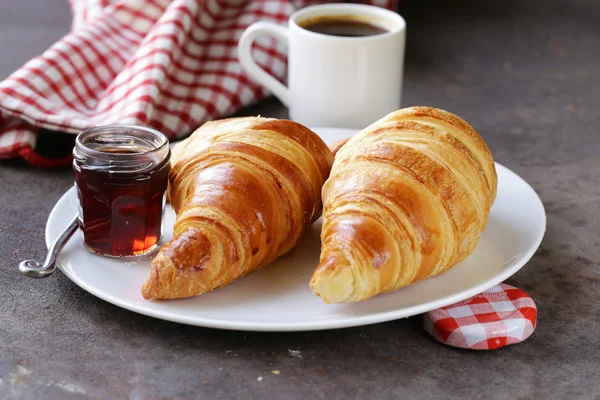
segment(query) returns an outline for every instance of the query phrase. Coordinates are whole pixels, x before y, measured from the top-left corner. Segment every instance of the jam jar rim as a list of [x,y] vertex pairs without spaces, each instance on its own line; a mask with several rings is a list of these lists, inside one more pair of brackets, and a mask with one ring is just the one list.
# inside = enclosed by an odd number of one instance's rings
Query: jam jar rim
[[[81,150],[91,156],[112,157],[117,157],[121,159],[128,158],[133,158],[149,154],[154,152],[158,152],[165,147],[169,145],[169,140],[165,134],[155,129],[139,125],[117,124],[109,124],[107,125],[102,125],[84,130],[76,136],[76,145],[74,150]],[[155,135],[161,139],[161,143],[156,147],[151,149],[138,152],[128,153],[121,153],[117,154],[99,151],[89,147],[81,141],[83,136],[107,130],[106,131],[114,130],[129,131],[133,130],[142,131]]]
[[[76,138],[75,145],[73,149],[73,163],[76,170],[80,170],[79,166],[87,163],[86,160],[91,159],[103,160],[109,164],[105,166],[109,173],[127,173],[142,172],[150,170],[159,169],[164,164],[168,163],[170,159],[170,150],[169,141],[166,135],[159,131],[145,126],[122,124],[108,124],[87,129],[79,133]],[[152,148],[145,150],[128,153],[113,153],[94,149],[82,141],[88,136],[103,132],[110,133],[135,134],[135,132],[143,132],[150,135],[159,140],[159,143],[148,143]]]

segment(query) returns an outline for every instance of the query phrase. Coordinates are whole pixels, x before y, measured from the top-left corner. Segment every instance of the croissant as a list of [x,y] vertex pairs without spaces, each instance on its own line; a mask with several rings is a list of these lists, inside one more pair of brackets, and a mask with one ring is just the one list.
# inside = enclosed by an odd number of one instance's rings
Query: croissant
[[486,225],[490,209],[496,197],[497,177],[492,154],[479,134],[464,120],[446,111],[427,107],[412,107],[391,113],[361,131],[347,141],[336,146],[337,153],[330,175],[323,188],[323,228],[321,234],[322,245],[319,265],[310,280],[310,288],[327,303],[338,303],[364,300],[378,294],[393,291],[410,284],[442,273],[466,258],[475,248]]
[[149,277],[141,289],[144,299],[168,299],[192,297],[226,285],[245,275],[266,265],[291,250],[310,224],[320,217],[322,208],[320,193],[332,165],[333,155],[324,142],[314,132],[296,122],[258,117],[243,117],[207,122],[174,150],[172,169],[169,178],[168,198],[177,215],[173,239],[162,247],[152,262]]

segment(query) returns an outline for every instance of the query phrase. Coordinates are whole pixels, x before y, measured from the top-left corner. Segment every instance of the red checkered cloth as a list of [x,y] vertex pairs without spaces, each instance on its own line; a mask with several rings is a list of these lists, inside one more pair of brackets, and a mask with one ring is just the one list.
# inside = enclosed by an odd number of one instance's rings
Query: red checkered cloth
[[[172,140],[184,137],[205,121],[226,116],[267,96],[268,92],[246,76],[237,60],[237,42],[244,29],[251,23],[261,20],[285,24],[291,13],[304,6],[328,1],[251,0],[71,0],[74,18],[71,32],[39,56],[30,61],[0,84],[0,158],[23,158],[33,165],[46,168],[69,164],[71,156],[58,159],[44,157],[35,151],[37,139],[44,129],[76,134],[90,127],[112,123],[144,125],[160,130]],[[283,82],[286,68],[285,45],[270,38],[261,38],[255,45],[255,59],[265,69]],[[373,0],[361,2],[392,9],[395,5],[395,0]]]
[[424,327],[436,340],[451,346],[479,350],[497,349],[504,346],[521,342],[529,337],[535,329],[537,320],[537,309],[534,301],[523,291],[512,286],[502,283],[478,295],[464,301],[424,314]]

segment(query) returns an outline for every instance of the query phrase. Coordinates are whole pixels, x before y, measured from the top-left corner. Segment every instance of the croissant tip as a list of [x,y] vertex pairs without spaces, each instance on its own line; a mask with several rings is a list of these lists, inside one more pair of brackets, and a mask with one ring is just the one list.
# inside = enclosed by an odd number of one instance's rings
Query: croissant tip
[[166,294],[163,289],[164,288],[162,280],[169,279],[167,272],[170,272],[168,268],[163,268],[164,260],[165,256],[160,251],[152,262],[150,272],[146,281],[141,288],[142,297],[146,300],[157,300],[166,298]]
[[[201,285],[199,281],[192,285],[189,276],[190,272],[186,272],[176,271],[172,260],[162,252],[159,252],[152,262],[149,275],[141,290],[142,297],[146,300],[162,300],[183,299],[198,296],[207,292],[215,288],[208,285]],[[197,273],[198,271],[190,273]]]
[[142,287],[141,291],[142,297],[146,300],[154,300],[158,298],[159,297],[155,289],[150,281],[147,281]]
[[324,259],[316,269],[310,283],[311,290],[327,304],[341,303],[354,301],[354,294],[356,281],[353,270],[345,257],[340,254],[334,254]]

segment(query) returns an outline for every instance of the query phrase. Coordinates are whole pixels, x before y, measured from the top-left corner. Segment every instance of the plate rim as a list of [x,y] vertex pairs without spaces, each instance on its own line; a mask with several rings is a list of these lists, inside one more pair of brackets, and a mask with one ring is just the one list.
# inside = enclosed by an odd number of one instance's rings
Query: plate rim
[[[167,321],[208,328],[243,331],[280,332],[313,331],[346,328],[368,325],[414,316],[470,298],[504,281],[526,265],[538,249],[545,235],[547,227],[547,215],[544,205],[536,191],[520,176],[508,168],[495,161],[496,170],[500,168],[518,180],[530,191],[542,214],[543,227],[541,226],[533,245],[498,276],[466,290],[424,303],[405,308],[384,311],[362,316],[349,316],[331,321],[322,320],[288,323],[229,321],[211,318],[200,318],[174,314],[173,311],[150,309],[140,304],[131,304],[118,298],[105,294],[100,290],[79,279],[74,275],[58,261],[57,265],[61,272],[82,289],[98,298],[121,308],[143,315]],[[45,244],[49,249],[50,222],[59,211],[63,202],[68,202],[70,197],[75,190],[73,185],[60,198],[55,204],[48,217],[45,229]],[[345,128],[330,128],[324,127],[320,130],[326,129],[352,131]]]

